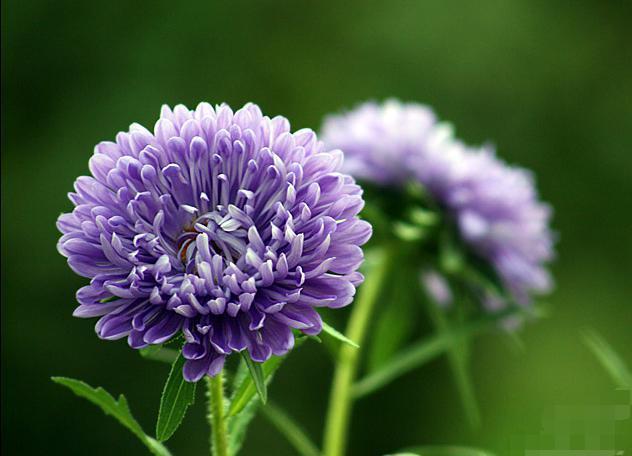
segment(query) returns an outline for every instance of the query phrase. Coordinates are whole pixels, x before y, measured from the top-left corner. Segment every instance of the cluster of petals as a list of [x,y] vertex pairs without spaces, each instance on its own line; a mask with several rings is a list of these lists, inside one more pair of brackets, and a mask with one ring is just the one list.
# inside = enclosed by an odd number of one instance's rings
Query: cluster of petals
[[75,272],[91,281],[76,293],[80,304],[73,314],[78,317],[100,317],[95,327],[99,337],[110,340],[126,337],[130,346],[135,349],[162,343],[183,334],[184,378],[191,382],[220,371],[228,354],[246,350],[254,361],[263,362],[273,355],[283,355],[294,346],[294,329],[313,336],[321,331],[322,323],[316,307],[338,308],[350,303],[363,276],[356,271],[364,259],[361,247],[371,235],[371,226],[357,216],[363,206],[362,191],[351,176],[340,172],[343,154],[338,150],[328,151],[311,130],[291,132],[288,120],[283,117],[267,118],[255,104],[248,104],[234,113],[229,106],[200,103],[194,111],[180,105],[172,109],[164,107],[153,131],[134,123],[128,132],[117,134],[116,141],[99,143],[89,163],[91,175],[77,178],[74,192],[69,194],[74,210],[59,217],[57,225],[63,234],[57,246]]
[[[521,305],[530,304],[532,295],[547,292],[551,287],[551,279],[545,265],[553,257],[553,237],[549,226],[551,215],[550,207],[539,200],[532,174],[524,169],[508,165],[499,159],[491,146],[473,148],[456,139],[449,124],[439,122],[431,109],[422,105],[389,100],[382,104],[366,103],[347,113],[328,117],[324,124],[321,137],[327,146],[343,149],[345,156],[345,171],[365,182],[380,186],[403,187],[409,180],[421,183],[435,202],[455,224],[463,241],[472,251],[491,265],[516,302]],[[501,299],[484,299],[484,304],[492,309],[505,305]]]

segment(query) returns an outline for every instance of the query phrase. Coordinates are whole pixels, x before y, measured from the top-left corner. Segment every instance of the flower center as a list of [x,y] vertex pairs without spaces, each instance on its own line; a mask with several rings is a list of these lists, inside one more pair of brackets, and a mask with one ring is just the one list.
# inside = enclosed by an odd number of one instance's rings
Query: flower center
[[195,269],[196,255],[198,248],[196,240],[199,235],[204,234],[208,235],[208,244],[210,256],[218,255],[235,264],[246,252],[247,246],[247,230],[242,226],[241,222],[233,217],[221,206],[215,211],[206,213],[197,218],[191,225],[186,227],[181,235],[177,238],[178,255],[189,273],[193,273]]

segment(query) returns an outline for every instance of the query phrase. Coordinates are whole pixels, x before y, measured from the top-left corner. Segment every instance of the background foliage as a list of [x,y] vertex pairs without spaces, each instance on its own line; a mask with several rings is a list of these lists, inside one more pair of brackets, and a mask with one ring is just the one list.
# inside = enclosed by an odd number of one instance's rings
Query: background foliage
[[[581,341],[579,328],[594,325],[629,361],[631,357],[632,237],[632,3],[624,1],[483,0],[479,1],[216,2],[118,1],[104,2],[6,0],[2,6],[2,450],[10,454],[135,454],[144,448],[117,424],[48,380],[50,375],[66,375],[104,386],[115,395],[124,391],[143,427],[152,428],[168,366],[143,360],[123,343],[99,342],[90,323],[72,318],[75,290],[82,284],[56,252],[55,217],[72,207],[65,197],[77,175],[85,174],[93,146],[136,121],[152,127],[162,103],[229,102],[234,108],[252,99],[269,114],[285,114],[296,127],[318,127],[323,115],[369,98],[397,97],[432,104],[441,117],[454,123],[458,135],[472,144],[492,140],[504,158],[534,169],[543,197],[555,206],[555,228],[561,233],[558,262],[553,266],[559,289],[550,299],[552,317],[523,331],[525,351],[517,354],[505,338],[490,336],[478,341],[473,354],[474,378],[483,413],[483,428],[473,432],[467,425],[444,357],[357,404],[351,444],[354,455],[377,454],[412,445],[446,443],[475,445],[509,455],[509,448],[528,448],[527,436],[537,434],[546,411],[558,405],[591,405],[608,403],[614,385]],[[269,394],[302,422],[315,439],[320,436],[331,370],[326,350],[311,342],[282,366]],[[207,442],[203,400],[198,400],[169,445],[177,454],[205,454]],[[293,454],[291,449],[260,416],[253,423],[243,454]]]

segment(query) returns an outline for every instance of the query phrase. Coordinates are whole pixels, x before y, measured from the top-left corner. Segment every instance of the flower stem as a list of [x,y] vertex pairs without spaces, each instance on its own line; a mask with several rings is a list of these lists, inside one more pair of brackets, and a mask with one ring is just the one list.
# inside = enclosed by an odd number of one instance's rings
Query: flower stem
[[214,456],[228,456],[228,439],[227,426],[225,416],[225,407],[223,377],[223,370],[215,376],[210,378],[207,377],[208,395],[209,402],[208,407],[208,418],[211,429],[211,454]]
[[363,341],[373,309],[378,298],[381,286],[387,274],[389,260],[387,256],[388,246],[385,246],[375,253],[375,264],[367,275],[364,285],[359,290],[357,299],[352,305],[352,311],[346,332],[346,336],[360,345],[360,349],[345,344],[341,346],[336,365],[330,398],[324,437],[324,456],[344,456],[352,404],[351,388],[356,376]]

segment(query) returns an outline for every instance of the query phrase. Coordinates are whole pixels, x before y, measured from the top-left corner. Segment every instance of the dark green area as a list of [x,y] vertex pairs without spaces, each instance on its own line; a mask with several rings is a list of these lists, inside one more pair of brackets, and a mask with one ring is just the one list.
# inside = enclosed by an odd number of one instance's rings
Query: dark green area
[[[542,196],[555,207],[554,227],[560,233],[559,258],[553,267],[558,289],[549,299],[552,316],[523,330],[524,352],[515,352],[506,338],[491,336],[478,340],[472,354],[474,382],[482,410],[482,427],[474,432],[467,426],[445,357],[392,383],[388,388],[359,402],[355,411],[350,455],[374,455],[404,447],[445,443],[489,448],[502,455],[527,448],[553,449],[549,434],[538,438],[542,419],[556,407],[624,403],[627,397],[615,395],[613,383],[581,341],[580,328],[593,325],[632,366],[632,3],[623,0],[559,1],[546,0],[281,2],[261,1],[136,2],[6,1],[2,6],[2,450],[8,454],[142,454],[144,447],[113,420],[48,380],[52,374],[72,377],[125,394],[144,429],[153,429],[168,366],[142,359],[123,343],[98,341],[91,322],[72,318],[75,290],[86,281],[74,275],[56,251],[55,217],[72,207],[65,195],[77,175],[85,174],[93,146],[136,122],[152,127],[162,103],[228,102],[234,107],[253,100],[267,113],[287,115],[295,128],[317,127],[325,114],[370,98],[395,97],[429,103],[469,143],[494,142],[503,158],[534,169]],[[332,367],[324,346],[310,342],[279,369],[268,393],[316,439],[320,437]],[[168,445],[177,454],[205,454],[208,440],[203,401],[200,397]],[[291,448],[264,419],[255,418],[243,454],[294,454]],[[330,313],[334,327],[343,328],[346,311]]]

